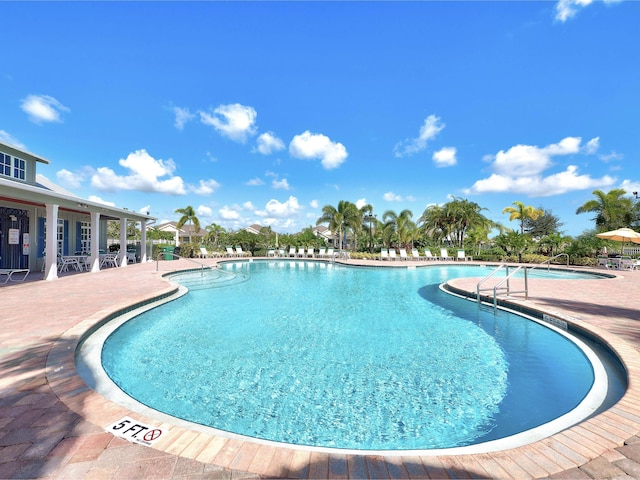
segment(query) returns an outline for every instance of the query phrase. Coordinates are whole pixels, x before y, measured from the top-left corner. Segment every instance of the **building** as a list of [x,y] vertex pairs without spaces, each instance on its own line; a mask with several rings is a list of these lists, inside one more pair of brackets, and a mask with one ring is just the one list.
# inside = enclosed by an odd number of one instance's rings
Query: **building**
[[180,228],[178,228],[178,222],[172,221],[159,224],[155,227],[159,231],[171,233],[174,237],[175,245],[178,246],[183,243],[202,243],[208,232],[201,228],[197,231],[194,225],[189,224],[185,224]]
[[[28,269],[32,271],[44,270],[44,279],[51,280],[58,278],[58,257],[83,253],[88,254],[88,264],[91,271],[100,271],[100,253],[107,250],[107,220],[119,221],[121,244],[126,244],[126,228],[128,222],[140,223],[141,238],[141,261],[146,261],[146,228],[148,223],[155,221],[154,217],[125,209],[116,208],[83,199],[64,190],[36,173],[39,164],[49,164],[49,160],[7,144],[0,143],[0,269]],[[123,248],[119,255],[119,266],[127,266],[127,252]]]

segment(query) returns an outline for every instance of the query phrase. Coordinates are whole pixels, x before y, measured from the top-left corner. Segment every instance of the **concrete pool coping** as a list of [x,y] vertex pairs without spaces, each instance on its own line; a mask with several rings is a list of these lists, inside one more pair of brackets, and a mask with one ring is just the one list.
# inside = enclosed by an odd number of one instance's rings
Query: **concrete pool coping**
[[[159,424],[168,434],[151,448],[135,449],[140,457],[149,456],[143,451],[152,450],[169,453],[173,465],[181,465],[181,459],[190,459],[205,464],[203,475],[211,465],[250,475],[283,478],[367,477],[386,478],[426,477],[443,478],[465,474],[472,477],[499,478],[539,478],[564,475],[576,469],[586,472],[598,471],[595,466],[605,463],[618,469],[613,463],[624,457],[622,446],[640,432],[640,393],[637,382],[640,377],[640,355],[636,348],[640,343],[640,328],[636,325],[640,303],[629,291],[640,291],[640,272],[626,272],[603,286],[584,288],[572,297],[570,288],[549,287],[542,279],[531,284],[532,295],[528,301],[518,298],[508,299],[515,304],[524,303],[554,315],[564,315],[599,338],[621,358],[628,372],[629,386],[623,398],[612,408],[551,437],[522,447],[484,454],[417,457],[351,456],[278,448],[209,435],[169,423]],[[47,350],[46,385],[38,385],[45,395],[47,386],[65,406],[96,427],[90,435],[112,443],[110,434],[100,433],[106,426],[126,415],[156,426],[156,420],[139,415],[108,400],[89,388],[77,374],[74,359],[75,346],[82,335],[104,319],[142,299],[149,300],[160,294],[167,294],[176,289],[155,271],[156,264],[128,266],[126,272],[111,271],[77,275],[81,280],[63,278],[56,282],[35,282],[43,285],[16,285],[1,289],[2,293],[50,291],[49,304],[56,307],[46,312],[49,324],[55,324],[61,331],[49,331],[47,336],[52,339]],[[2,326],[17,326],[3,335],[3,339],[11,337],[18,343],[29,344],[28,336],[42,335],[43,324],[23,325],[29,317],[12,310],[10,304]],[[78,464],[74,456],[58,454],[56,464],[50,459],[53,447],[41,457],[49,460],[49,470],[62,474]],[[2,379],[3,390],[28,391],[27,384],[15,375]],[[190,268],[186,261],[159,262],[164,272]],[[475,283],[466,278],[449,282],[458,288],[474,291]],[[83,302],[61,301],[64,288],[81,289],[71,296]],[[96,460],[82,463],[90,472],[108,448],[106,443],[97,454]],[[135,458],[112,459],[115,468],[135,463]],[[380,265],[381,262],[352,261],[348,264]],[[68,442],[83,435],[59,438],[59,443]],[[6,435],[0,437],[0,446],[9,445]],[[41,308],[44,300],[32,302],[33,308]],[[121,441],[113,447],[125,448]],[[24,303],[15,297],[16,306]],[[105,286],[113,289],[105,295]]]

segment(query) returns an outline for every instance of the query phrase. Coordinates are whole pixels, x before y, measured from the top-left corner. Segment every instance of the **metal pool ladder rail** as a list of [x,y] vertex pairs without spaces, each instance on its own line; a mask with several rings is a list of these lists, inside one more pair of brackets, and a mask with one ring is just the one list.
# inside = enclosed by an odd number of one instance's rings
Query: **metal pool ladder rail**
[[[528,299],[528,277],[527,268],[521,265],[517,267],[510,272],[511,267],[507,264],[501,264],[485,277],[479,281],[476,287],[477,302],[481,304],[481,292],[493,290],[493,302],[494,310],[497,310],[497,297],[499,291],[507,295],[514,293],[525,293],[525,300]],[[511,290],[510,284],[510,280],[519,270],[523,270],[524,276],[524,290]],[[504,268],[507,275],[493,287],[489,287],[481,288],[481,285],[503,268]]]

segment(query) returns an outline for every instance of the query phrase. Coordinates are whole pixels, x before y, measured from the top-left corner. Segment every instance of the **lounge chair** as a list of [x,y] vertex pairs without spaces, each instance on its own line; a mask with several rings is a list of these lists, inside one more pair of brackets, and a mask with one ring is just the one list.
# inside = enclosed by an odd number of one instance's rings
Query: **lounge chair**
[[420,261],[424,259],[424,257],[421,257],[418,250],[416,249],[412,249],[412,256],[413,260],[415,260]]
[[396,254],[396,250],[394,249],[389,249],[389,259],[395,261],[397,258]]
[[[7,278],[3,281],[0,281],[0,283],[5,284],[10,281],[22,281],[26,280],[27,276],[29,273],[29,269],[0,269],[0,277],[5,274]],[[13,278],[14,274],[15,276],[24,275],[20,278]]]
[[289,257],[295,257],[296,255],[296,247],[293,247],[293,246],[289,248]]
[[407,249],[401,248],[399,250],[399,256],[400,260],[408,261],[408,258],[406,250]]
[[443,260],[453,260],[453,257],[449,256],[447,248],[441,248],[440,253],[440,259]]
[[308,247],[307,250],[306,256],[309,257],[314,258],[315,256],[314,252],[314,248],[312,247]]
[[329,248],[327,249],[326,258],[331,258],[332,260],[335,256],[334,252],[334,248]]
[[635,270],[637,267],[637,261],[630,258],[632,257],[624,256],[620,258],[619,264],[619,268],[622,269],[631,270]]
[[326,256],[326,248],[324,247],[320,247],[317,256],[317,258],[325,258]]
[[275,249],[268,249],[267,253],[267,257],[274,257],[276,256],[276,252]]
[[206,248],[204,247],[200,247],[200,258],[209,258],[209,254]]
[[233,248],[234,247],[228,246],[226,248],[226,257],[236,257],[238,256],[236,252]]
[[297,257],[304,258],[305,256],[305,249],[304,247],[300,247],[298,248]]
[[388,251],[387,249],[382,248],[380,254],[380,260],[389,260],[389,256]]
[[459,260],[465,261],[469,260],[471,261],[474,259],[471,257],[466,255],[464,250],[458,250],[456,259]]
[[425,259],[428,260],[438,260],[438,257],[434,256],[430,250],[426,248],[425,253]]

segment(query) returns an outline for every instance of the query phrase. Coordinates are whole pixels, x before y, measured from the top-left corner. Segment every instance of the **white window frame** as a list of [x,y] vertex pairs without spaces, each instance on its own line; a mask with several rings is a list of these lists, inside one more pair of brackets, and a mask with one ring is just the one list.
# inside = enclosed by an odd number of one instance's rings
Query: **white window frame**
[[26,180],[26,161],[22,159],[17,157],[13,157],[13,177],[20,180]]
[[81,222],[81,237],[80,242],[81,246],[81,250],[83,253],[87,253],[91,252],[91,222]]

